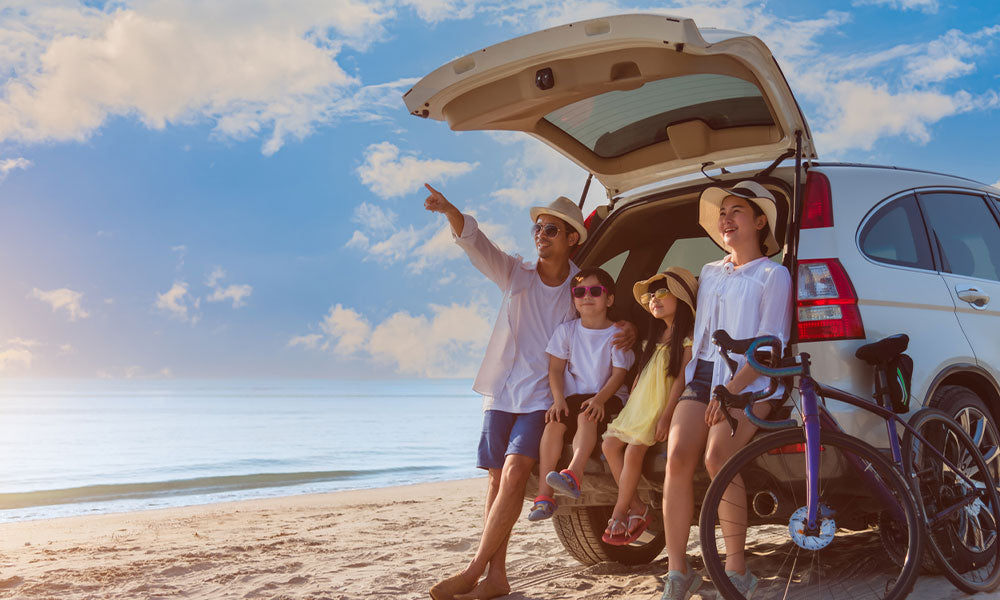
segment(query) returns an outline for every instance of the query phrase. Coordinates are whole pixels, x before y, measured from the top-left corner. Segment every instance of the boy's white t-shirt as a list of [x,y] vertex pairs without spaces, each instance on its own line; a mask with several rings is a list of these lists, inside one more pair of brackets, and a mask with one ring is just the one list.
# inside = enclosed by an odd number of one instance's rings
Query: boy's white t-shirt
[[[594,394],[600,391],[610,377],[613,367],[629,369],[635,360],[631,350],[619,350],[613,346],[612,340],[619,330],[613,325],[604,329],[589,329],[583,326],[580,318],[558,325],[546,348],[547,353],[558,358],[567,360],[564,376],[564,392],[566,397],[577,394]],[[627,390],[624,385],[614,394],[624,401],[627,397]]]

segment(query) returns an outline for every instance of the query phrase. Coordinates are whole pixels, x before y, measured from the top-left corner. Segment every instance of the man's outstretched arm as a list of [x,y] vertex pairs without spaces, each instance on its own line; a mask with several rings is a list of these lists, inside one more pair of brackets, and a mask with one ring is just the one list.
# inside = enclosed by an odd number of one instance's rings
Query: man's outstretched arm
[[455,240],[467,255],[474,266],[505,291],[511,287],[513,270],[520,260],[502,251],[479,230],[478,225],[473,217],[463,214],[437,190],[425,183],[430,194],[425,201],[425,210],[444,214],[448,218]]
[[425,182],[425,185],[430,194],[424,202],[425,209],[434,212],[442,213],[447,217],[452,230],[456,236],[462,236],[464,225],[464,217],[460,211],[452,204],[437,190]]

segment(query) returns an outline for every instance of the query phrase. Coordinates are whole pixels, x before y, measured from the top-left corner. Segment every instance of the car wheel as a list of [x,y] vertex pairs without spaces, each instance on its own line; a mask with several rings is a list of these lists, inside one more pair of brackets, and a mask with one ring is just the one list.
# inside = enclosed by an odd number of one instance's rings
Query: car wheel
[[971,389],[956,385],[946,385],[938,389],[932,398],[931,405],[943,411],[954,418],[974,441],[990,468],[990,473],[994,480],[1000,482],[1000,436],[995,418],[981,398]]
[[553,518],[553,525],[560,541],[569,554],[582,564],[591,565],[606,561],[616,562],[627,565],[639,565],[651,562],[659,555],[665,544],[662,522],[659,512],[651,510],[652,519],[646,532],[635,542],[627,546],[613,546],[604,543],[601,538],[611,516],[613,506],[591,506],[575,507],[569,506],[559,510]]

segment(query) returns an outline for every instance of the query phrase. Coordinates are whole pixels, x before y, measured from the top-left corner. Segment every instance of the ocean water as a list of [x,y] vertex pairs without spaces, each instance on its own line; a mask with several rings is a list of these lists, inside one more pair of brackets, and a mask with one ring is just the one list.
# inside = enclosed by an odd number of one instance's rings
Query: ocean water
[[113,512],[465,478],[483,475],[475,466],[475,452],[482,420],[481,403],[468,380],[306,381],[26,381],[0,380],[0,522]]

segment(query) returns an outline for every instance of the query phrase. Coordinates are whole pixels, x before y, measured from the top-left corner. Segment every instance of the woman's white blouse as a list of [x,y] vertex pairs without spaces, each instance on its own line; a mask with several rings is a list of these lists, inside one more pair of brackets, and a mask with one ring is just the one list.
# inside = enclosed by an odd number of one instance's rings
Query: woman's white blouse
[[[685,382],[693,380],[697,359],[713,361],[714,367],[711,387],[728,382],[733,375],[719,354],[718,347],[711,343],[711,333],[722,328],[735,340],[766,335],[778,336],[783,346],[788,343],[790,333],[792,293],[790,274],[785,267],[763,256],[740,267],[734,267],[730,255],[724,259],[704,265],[700,273],[692,352],[693,359],[688,363],[685,373]],[[769,379],[761,376],[742,391],[757,391],[768,388]],[[733,356],[740,369],[747,360],[741,355]]]

